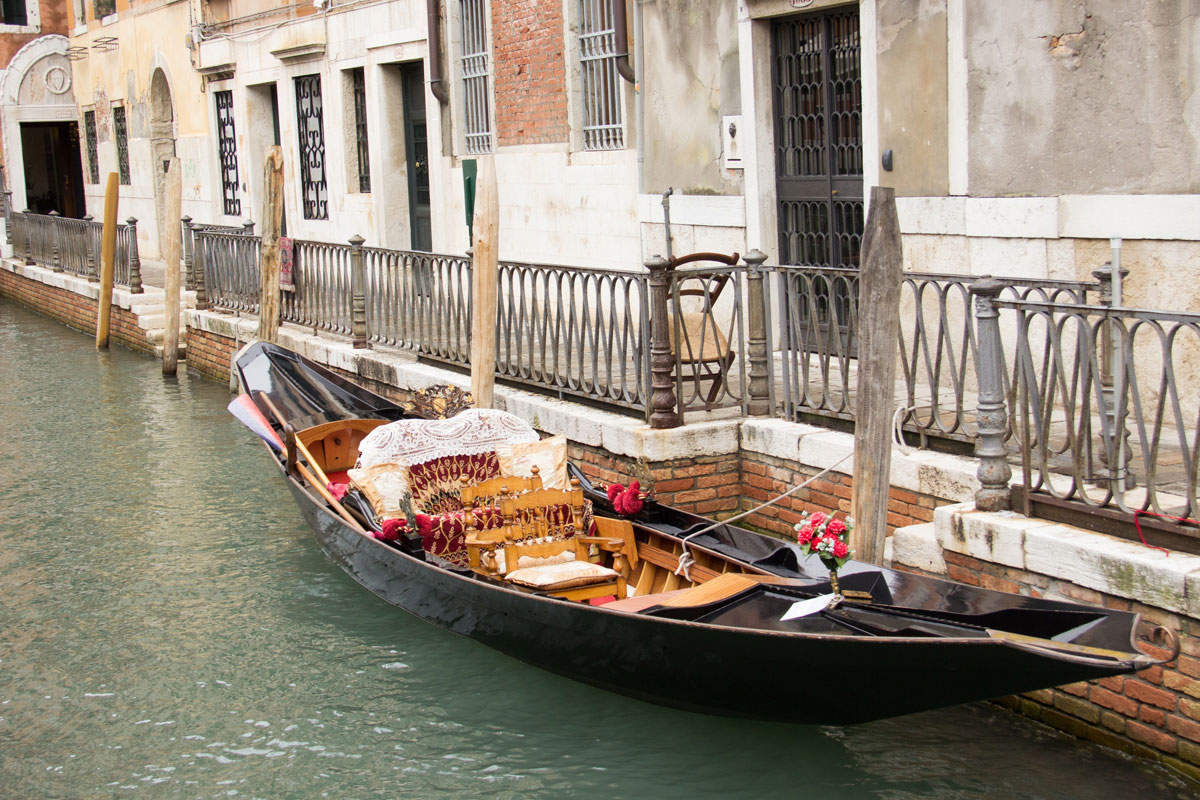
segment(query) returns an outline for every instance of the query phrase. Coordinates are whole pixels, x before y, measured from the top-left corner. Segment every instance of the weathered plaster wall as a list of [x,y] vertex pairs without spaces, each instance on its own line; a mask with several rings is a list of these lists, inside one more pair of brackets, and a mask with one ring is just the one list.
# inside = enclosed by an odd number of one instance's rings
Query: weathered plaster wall
[[645,99],[645,193],[660,193],[670,186],[685,194],[740,194],[742,190],[742,171],[722,168],[722,117],[742,113],[736,9],[734,3],[715,3],[704,0],[659,0],[643,4],[644,50],[644,76],[640,76]]
[[18,29],[16,26],[0,26],[0,67],[7,67],[11,59],[25,44],[41,35],[54,34],[66,35],[70,16],[67,4],[42,0],[37,4],[39,22],[37,31],[15,33],[9,32]]
[[1028,0],[1007,3],[965,4],[966,50],[969,66],[969,193],[974,196],[1041,195],[1101,193],[1194,193],[1200,190],[1200,5],[1194,0]]
[[[151,136],[151,83],[156,70],[161,70],[170,91],[176,154],[181,160],[183,180],[183,213],[197,216],[196,200],[208,191],[209,151],[208,102],[199,75],[193,68],[185,39],[190,24],[188,3],[142,5],[130,10],[119,3],[116,22],[104,25],[92,20],[86,30],[71,38],[71,45],[87,48],[87,57],[72,63],[75,97],[80,109],[96,111],[100,184],[85,184],[88,211],[98,218],[103,214],[104,188],[108,173],[119,171],[113,128],[112,105],[118,103],[125,105],[131,184],[120,188],[120,218],[137,217],[139,245],[143,258],[159,257],[159,215],[155,200],[155,175],[161,168],[153,152]],[[107,50],[93,46],[99,37],[115,37],[118,45]]]
[[[878,153],[865,153],[864,158],[878,160],[884,148],[893,150],[893,171],[880,171],[880,185],[894,187],[899,196],[945,195],[948,191],[947,128],[947,36],[945,0],[880,0],[876,6],[876,42],[879,75],[883,76],[876,98],[878,105]],[[864,48],[873,44],[863,41]]]

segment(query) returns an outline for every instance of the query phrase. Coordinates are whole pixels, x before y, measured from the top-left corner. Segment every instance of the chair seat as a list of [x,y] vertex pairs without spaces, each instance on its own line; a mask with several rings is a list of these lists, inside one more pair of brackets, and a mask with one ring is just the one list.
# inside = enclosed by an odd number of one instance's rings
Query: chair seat
[[521,568],[507,574],[506,580],[528,587],[546,591],[554,591],[600,583],[615,582],[619,576],[615,570],[586,561],[575,560],[566,562]]

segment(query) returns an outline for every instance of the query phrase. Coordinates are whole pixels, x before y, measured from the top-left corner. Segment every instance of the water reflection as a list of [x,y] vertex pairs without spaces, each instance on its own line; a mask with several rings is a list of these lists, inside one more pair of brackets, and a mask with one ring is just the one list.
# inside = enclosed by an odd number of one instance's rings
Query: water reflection
[[[983,798],[988,797],[1087,798],[1103,795],[1191,796],[1185,785],[1164,773],[1035,727],[988,706],[977,705],[848,728],[817,728],[725,720],[663,709],[582,686],[523,665],[398,612],[353,583],[321,556],[257,441],[224,413],[225,387],[197,379],[164,380],[155,362],[120,350],[96,354],[89,339],[0,299],[0,431],[0,479],[6,498],[0,537],[0,796],[24,797],[637,797]],[[796,680],[837,680],[813,668]]]

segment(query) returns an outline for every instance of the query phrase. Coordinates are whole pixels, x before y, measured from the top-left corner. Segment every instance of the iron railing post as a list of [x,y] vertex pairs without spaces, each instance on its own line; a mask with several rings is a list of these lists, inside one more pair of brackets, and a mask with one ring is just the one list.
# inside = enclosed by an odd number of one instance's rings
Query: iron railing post
[[25,245],[26,265],[32,266],[36,264],[33,255],[33,226],[31,216],[33,212],[30,209],[26,208],[23,213],[25,217],[25,224],[26,230]]
[[252,236],[254,233],[255,224],[253,220],[248,219],[244,221],[243,226],[243,234],[247,236]]
[[185,215],[180,219],[181,229],[181,248],[183,257],[185,286],[185,290],[195,290],[195,278],[193,270],[193,264],[191,226],[192,219],[189,215]]
[[1003,381],[1004,362],[998,311],[994,304],[1005,287],[1003,283],[990,277],[984,277],[970,284],[969,288],[974,301],[977,334],[976,367],[978,383],[976,455],[979,460],[977,475],[982,487],[975,493],[976,507],[982,511],[997,511],[1011,509],[1011,490],[1009,484],[1012,474],[1005,447],[1008,419]]
[[748,355],[749,369],[747,414],[754,416],[765,416],[771,413],[770,393],[769,354],[767,343],[766,318],[766,283],[762,267],[767,257],[765,253],[754,248],[742,258],[748,266],[747,278],[748,286]]
[[130,294],[139,294],[143,292],[137,234],[137,219],[132,216],[125,221],[129,227],[129,239],[128,248],[130,279]]
[[196,310],[208,310],[210,306],[206,289],[205,258],[205,247],[197,238],[194,230],[192,230],[189,221],[189,230],[192,234],[191,238],[193,265],[194,287],[196,294]]
[[62,216],[55,210],[51,210],[49,213],[50,220],[48,224],[50,235],[51,261],[51,268],[53,272],[63,272],[61,260],[60,233],[60,227],[57,220]]
[[365,239],[356,234],[348,239],[351,246],[351,318],[353,345],[355,349],[369,348],[370,344],[367,338],[366,305],[365,298],[365,272],[364,253],[362,247]]
[[656,255],[644,263],[649,272],[651,346],[650,350],[651,384],[652,388],[650,426],[657,429],[680,427],[682,421],[677,409],[675,386],[672,376],[674,372],[675,360],[670,343],[668,327],[671,323],[668,313],[668,296],[670,276],[670,263],[665,259]]
[[12,224],[13,226],[12,197],[12,192],[9,190],[4,190],[4,209],[6,225],[6,243],[12,246],[13,242]]
[[[1098,459],[1103,468],[1102,473],[1094,476],[1100,486],[1109,483],[1129,489],[1134,487],[1133,477],[1129,468],[1132,458],[1132,450],[1129,442],[1130,434],[1123,414],[1118,420],[1118,406],[1127,409],[1121,398],[1116,396],[1113,369],[1114,346],[1120,346],[1119,323],[1115,319],[1106,321],[1101,325],[1100,364],[1101,397],[1106,428],[1111,437],[1108,443],[1102,441]],[[1111,261],[1091,273],[1099,282],[1099,305],[1111,308],[1113,304],[1113,270]],[[1113,470],[1109,454],[1122,454],[1120,469]],[[1129,274],[1129,270],[1121,266],[1120,271],[1122,280]],[[1124,483],[1119,483],[1123,475]]]
[[87,280],[90,282],[98,282],[99,278],[97,267],[97,260],[95,250],[93,246],[93,227],[94,218],[92,214],[87,214],[81,219],[85,223],[83,229],[84,255]]

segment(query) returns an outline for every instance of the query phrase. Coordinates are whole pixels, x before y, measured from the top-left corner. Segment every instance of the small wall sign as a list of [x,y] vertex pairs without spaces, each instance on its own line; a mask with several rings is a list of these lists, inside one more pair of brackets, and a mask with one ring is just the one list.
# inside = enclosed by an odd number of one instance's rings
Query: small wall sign
[[816,0],[791,0],[791,6],[794,8],[806,8],[812,5]]

